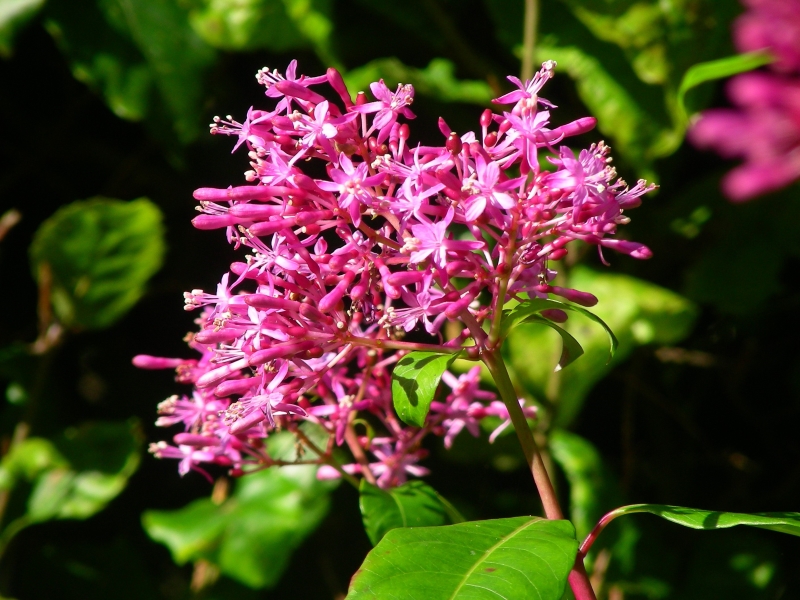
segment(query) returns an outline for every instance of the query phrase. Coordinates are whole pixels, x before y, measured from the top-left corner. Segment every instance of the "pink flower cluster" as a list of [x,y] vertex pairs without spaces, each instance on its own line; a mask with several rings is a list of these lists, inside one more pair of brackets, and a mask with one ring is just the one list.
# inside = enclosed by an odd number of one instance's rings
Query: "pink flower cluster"
[[[391,393],[392,367],[409,351],[457,352],[474,361],[498,346],[486,332],[506,302],[553,294],[587,306],[597,302],[591,294],[550,285],[555,273],[549,266],[566,255],[569,242],[580,241],[647,259],[651,253],[644,245],[614,238],[618,225],[629,221],[622,211],[640,204],[640,196],[654,187],[641,182],[629,189],[610,166],[609,149],[601,142],[577,153],[559,143],[566,137],[590,131],[596,120],[587,117],[559,127],[549,127],[551,103],[537,96],[556,66],[548,61],[530,82],[509,78],[519,88],[495,100],[505,111],[485,110],[480,117],[480,133],[456,134],[441,118],[442,146],[412,145],[408,124],[415,90],[408,84],[391,91],[382,80],[371,85],[374,102],[361,92],[353,99],[335,68],[320,77],[297,76],[294,60],[284,74],[264,69],[256,77],[278,105],[271,111],[250,109],[244,122],[215,118],[211,133],[233,136],[248,149],[251,169],[244,175],[251,185],[195,191],[201,214],[192,221],[200,229],[225,229],[229,243],[248,251],[245,261],[233,263],[213,294],[195,290],[185,294],[186,310],[199,310],[199,331],[188,340],[200,359],[166,359],[141,355],[133,360],[141,368],[176,368],[178,381],[194,385],[192,396],[173,397],[160,404],[158,426],[183,425],[172,445],[162,442],[151,447],[157,457],[179,458],[181,474],[207,463],[229,467],[234,475],[282,463],[267,454],[263,441],[276,427],[295,432],[320,466],[319,477],[358,474],[383,487],[400,486],[409,475],[424,475],[422,438],[431,433],[442,436],[448,448],[463,429],[477,436],[482,419],[499,417],[500,430],[509,424],[507,406],[479,387],[479,366],[457,377],[446,371],[442,379],[450,391],[434,399],[424,427],[406,426],[394,412]],[[297,424],[310,420],[330,433],[327,447],[314,446]],[[354,459],[351,465],[334,463],[333,448],[347,444]],[[525,407],[525,415],[534,417],[535,407]]]
[[739,51],[769,50],[775,58],[768,71],[746,73],[733,78],[728,84],[728,96],[736,108],[705,111],[690,132],[690,139],[699,147],[712,148],[725,157],[744,157],[744,163],[725,176],[722,183],[724,193],[732,200],[741,202],[781,188],[800,178],[800,0],[744,0],[749,10],[736,21],[734,28],[734,40]]

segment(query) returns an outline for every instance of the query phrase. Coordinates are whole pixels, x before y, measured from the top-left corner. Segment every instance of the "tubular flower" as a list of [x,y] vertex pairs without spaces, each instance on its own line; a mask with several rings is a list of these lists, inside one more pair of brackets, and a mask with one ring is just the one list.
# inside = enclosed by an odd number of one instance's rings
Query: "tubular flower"
[[[508,112],[483,112],[479,133],[456,134],[440,119],[444,139],[438,147],[409,143],[413,87],[401,84],[394,93],[381,81],[371,85],[376,101],[353,100],[338,72],[331,68],[324,77],[297,76],[295,61],[284,74],[263,69],[257,77],[277,104],[271,112],[252,108],[244,121],[214,119],[211,133],[232,136],[236,147],[246,146],[252,169],[244,175],[249,185],[195,190],[199,213],[192,223],[200,229],[220,229],[245,258],[232,264],[213,294],[197,289],[185,294],[185,309],[197,312],[199,330],[187,338],[200,359],[165,359],[142,355],[133,360],[141,368],[176,368],[179,381],[193,386],[191,397],[171,397],[159,406],[158,426],[180,426],[172,444],[162,442],[151,447],[157,457],[178,459],[180,474],[217,465],[238,474],[282,463],[268,454],[263,439],[278,428],[304,435],[298,427],[305,422],[328,433],[327,447],[313,446],[320,477],[363,476],[383,487],[399,486],[410,476],[425,476],[423,440],[429,434],[441,435],[448,448],[463,429],[476,436],[483,418],[501,419],[492,440],[510,423],[507,410],[492,392],[479,390],[479,369],[457,376],[446,372],[442,378],[447,389],[434,400],[423,427],[404,425],[394,412],[391,391],[393,366],[411,349],[451,353],[481,337],[472,331],[490,322],[506,302],[554,294],[587,306],[597,301],[591,294],[549,285],[555,273],[551,265],[565,256],[574,239],[646,259],[650,253],[643,245],[614,238],[618,226],[628,221],[623,212],[654,187],[641,182],[629,189],[609,165],[608,148],[601,143],[579,153],[559,144],[564,138],[590,130],[595,120],[586,118],[554,128],[547,127],[553,105],[538,96],[556,66],[548,61],[530,83],[512,79],[519,89],[495,100]],[[334,447],[348,446],[356,460],[351,464],[333,465]],[[446,341],[442,330],[448,320],[463,331]],[[550,168],[541,169],[537,154],[550,156]],[[537,409],[528,405],[523,412],[533,419]],[[329,99],[321,94],[329,87],[337,93]],[[553,311],[553,318],[566,319],[564,312]],[[428,342],[405,341],[406,334]]]

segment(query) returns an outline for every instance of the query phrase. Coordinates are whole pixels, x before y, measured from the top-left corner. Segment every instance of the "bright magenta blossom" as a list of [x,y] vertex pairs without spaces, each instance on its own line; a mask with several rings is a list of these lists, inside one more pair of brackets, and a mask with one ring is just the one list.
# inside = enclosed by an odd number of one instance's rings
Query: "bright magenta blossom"
[[[171,445],[162,442],[151,447],[156,456],[178,459],[181,474],[215,464],[237,475],[281,463],[267,453],[263,439],[278,427],[302,435],[298,424],[308,422],[330,433],[328,445],[304,460],[320,464],[319,476],[361,475],[383,487],[399,486],[410,476],[425,475],[423,440],[430,433],[443,436],[448,448],[463,429],[476,436],[483,418],[500,418],[491,441],[510,423],[507,407],[490,392],[479,390],[479,369],[458,376],[444,373],[445,391],[435,399],[423,427],[407,426],[394,413],[391,392],[393,367],[407,351],[463,352],[475,358],[487,342],[484,330],[506,302],[555,294],[586,306],[597,302],[591,294],[550,285],[554,264],[567,254],[569,243],[576,240],[646,258],[650,251],[640,244],[614,238],[618,226],[629,221],[623,212],[654,187],[641,182],[629,189],[609,166],[608,148],[601,143],[578,153],[558,144],[566,137],[590,130],[595,120],[586,118],[555,128],[548,127],[552,105],[538,96],[556,65],[548,61],[534,79],[496,101],[511,109],[498,115],[487,109],[480,118],[480,133],[456,134],[441,119],[442,145],[426,146],[413,141],[407,124],[414,88],[401,84],[394,93],[382,82],[371,84],[375,102],[354,101],[335,68],[322,77],[297,76],[294,61],[284,75],[264,69],[257,76],[277,105],[272,112],[250,108],[246,121],[215,119],[211,133],[234,136],[237,147],[247,145],[251,168],[244,177],[252,185],[195,191],[201,214],[192,221],[199,229],[224,229],[228,241],[247,254],[224,275],[214,295],[197,289],[185,294],[186,310],[197,310],[199,330],[188,339],[201,358],[190,360],[138,356],[133,362],[143,368],[177,368],[179,381],[194,385],[191,397],[173,397],[159,405],[159,426],[181,425]],[[355,461],[335,468],[332,463],[334,446],[349,446]],[[539,153],[550,158],[550,169],[539,168]],[[450,340],[442,334],[445,322],[453,323]],[[553,320],[564,321],[564,311],[550,311]],[[537,409],[528,405],[522,411],[533,419]]]

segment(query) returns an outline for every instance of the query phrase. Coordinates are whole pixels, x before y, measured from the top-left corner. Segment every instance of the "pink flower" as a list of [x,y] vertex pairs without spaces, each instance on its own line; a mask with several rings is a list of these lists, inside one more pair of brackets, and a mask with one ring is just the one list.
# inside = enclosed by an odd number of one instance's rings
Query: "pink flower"
[[365,137],[377,128],[379,132],[377,141],[382,144],[388,137],[392,127],[400,114],[407,119],[414,119],[415,115],[408,107],[413,103],[414,93],[413,86],[409,85],[398,84],[397,89],[393,94],[382,80],[370,84],[370,88],[377,101],[349,108],[350,110],[363,114],[377,113],[374,118],[372,127]]

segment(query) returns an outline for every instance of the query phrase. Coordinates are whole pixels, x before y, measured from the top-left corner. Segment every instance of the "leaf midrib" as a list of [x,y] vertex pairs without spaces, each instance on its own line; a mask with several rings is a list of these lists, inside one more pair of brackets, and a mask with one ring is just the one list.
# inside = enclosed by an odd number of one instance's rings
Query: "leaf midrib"
[[455,588],[448,600],[454,600],[458,594],[466,584],[467,581],[480,565],[484,564],[488,557],[497,549],[515,536],[520,532],[540,521],[540,519],[532,519],[501,538],[498,542],[486,550],[482,555],[465,574],[462,579]]

